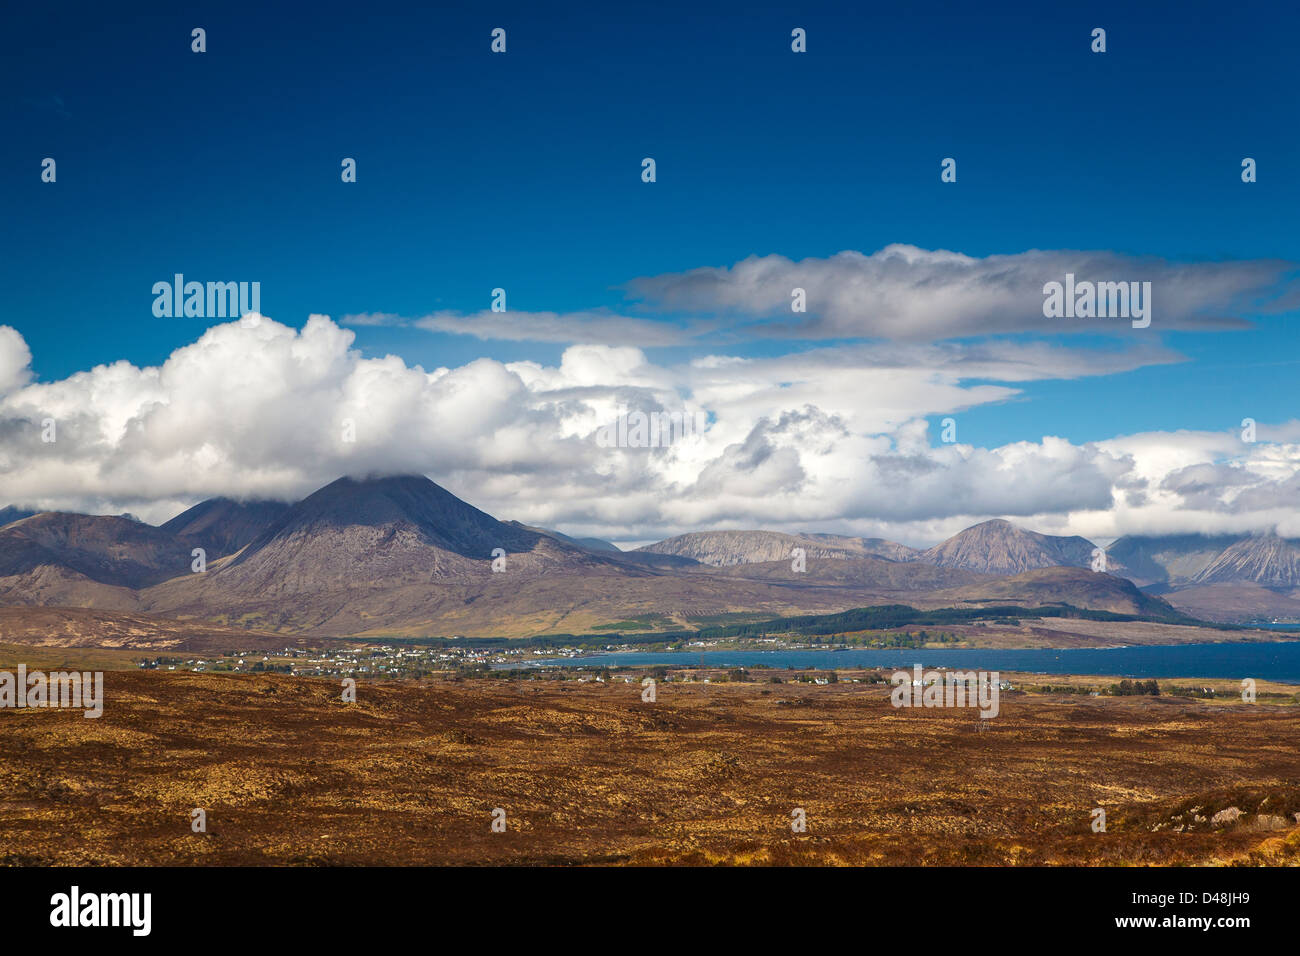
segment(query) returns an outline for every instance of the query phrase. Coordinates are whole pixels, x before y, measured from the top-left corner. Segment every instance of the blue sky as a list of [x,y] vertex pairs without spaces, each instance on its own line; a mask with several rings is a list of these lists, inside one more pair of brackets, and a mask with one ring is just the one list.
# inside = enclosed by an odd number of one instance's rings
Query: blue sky
[[[151,285],[180,271],[193,280],[260,280],[263,314],[297,329],[310,315],[476,313],[504,286],[513,310],[562,313],[595,309],[678,323],[707,314],[630,299],[623,286],[635,278],[732,265],[752,255],[823,259],[846,249],[871,254],[895,242],[978,257],[1075,248],[1190,263],[1259,259],[1300,262],[1300,141],[1296,48],[1300,14],[1275,4],[1073,3],[1045,5],[889,4],[419,5],[373,3],[296,9],[265,3],[100,5],[51,3],[10,10],[0,35],[5,127],[0,207],[6,222],[0,321],[23,335],[36,381],[54,381],[115,359],[156,366],[216,321],[153,316]],[[1241,312],[1252,328],[1217,332],[1160,330],[1144,338],[1187,357],[1106,376],[1024,382],[1015,401],[982,404],[963,413],[963,440],[984,447],[1056,434],[1077,443],[1145,430],[1230,429],[1245,414],[1274,423],[1295,418],[1295,312]],[[480,357],[557,365],[566,343],[488,340],[409,327],[356,327],[355,346],[368,358],[392,352],[427,369],[462,366]],[[724,351],[740,357],[776,356],[827,344],[797,336],[733,338]],[[720,349],[714,342],[645,349],[655,363],[673,363]],[[1055,336],[1042,337],[1081,351],[1114,347],[1109,336]],[[489,54],[491,28],[508,29],[508,54]],[[807,29],[809,53],[791,54],[790,29]],[[357,158],[358,183],[340,183],[340,159]],[[958,183],[940,183],[939,161],[958,159]],[[1242,157],[1258,160],[1259,182],[1240,182]],[[58,183],[40,182],[40,160],[57,158]],[[208,52],[190,52],[192,27],[206,28]],[[658,182],[641,183],[640,160],[656,158]],[[1090,52],[1090,31],[1107,29],[1107,53]]]

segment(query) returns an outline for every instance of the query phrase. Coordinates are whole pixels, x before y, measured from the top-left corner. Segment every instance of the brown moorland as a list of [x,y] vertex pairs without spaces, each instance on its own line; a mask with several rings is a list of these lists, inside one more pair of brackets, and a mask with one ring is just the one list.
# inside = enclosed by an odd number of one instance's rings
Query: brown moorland
[[[1300,753],[1295,746],[1300,710],[1293,705],[1003,693],[1000,714],[980,732],[974,710],[895,710],[881,684],[660,683],[656,703],[644,703],[637,683],[486,679],[360,682],[357,704],[344,704],[335,681],[277,676],[148,672],[107,672],[104,717],[92,720],[69,710],[0,710],[0,861],[12,864],[289,864],[1294,864],[1300,861]],[[1107,833],[1090,832],[1091,809],[1107,809]],[[208,833],[191,833],[190,809],[206,810]],[[507,832],[491,832],[493,808],[506,810]],[[807,833],[790,830],[795,807],[806,811]]]

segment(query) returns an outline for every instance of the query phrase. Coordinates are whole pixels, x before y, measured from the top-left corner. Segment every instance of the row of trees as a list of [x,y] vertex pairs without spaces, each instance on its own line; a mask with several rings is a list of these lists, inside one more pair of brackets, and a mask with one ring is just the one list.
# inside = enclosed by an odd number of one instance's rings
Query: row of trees
[[1107,690],[1107,694],[1115,696],[1140,696],[1144,695],[1159,696],[1161,692],[1157,681],[1153,679],[1146,681],[1134,681],[1125,679],[1117,684],[1113,684]]

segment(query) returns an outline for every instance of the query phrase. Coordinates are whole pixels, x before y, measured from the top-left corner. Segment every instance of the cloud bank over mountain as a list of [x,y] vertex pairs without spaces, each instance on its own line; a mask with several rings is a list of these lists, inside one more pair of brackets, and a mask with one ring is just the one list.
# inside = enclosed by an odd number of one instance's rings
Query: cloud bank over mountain
[[[354,332],[316,314],[299,330],[263,317],[213,326],[154,368],[117,361],[50,382],[31,382],[29,350],[18,332],[0,330],[0,504],[109,513],[128,511],[161,522],[203,497],[296,499],[340,474],[423,473],[496,515],[622,541],[644,541],[704,528],[834,531],[927,545],[985,517],[1014,517],[1042,530],[1098,538],[1130,533],[1277,531],[1300,536],[1293,503],[1300,480],[1300,422],[1259,423],[1256,443],[1246,442],[1230,421],[1222,432],[1147,432],[1079,445],[1050,434],[989,448],[940,441],[928,421],[1016,398],[1025,382],[1106,375],[1181,358],[1152,340],[1112,351],[1074,350],[1034,340],[810,348],[755,359],[720,352],[676,363],[655,361],[638,347],[574,344],[552,365],[481,358],[456,367],[422,368],[394,355],[366,358],[355,347]],[[601,448],[596,431],[629,411],[704,413],[705,429],[668,447]],[[52,418],[55,441],[43,441]]]

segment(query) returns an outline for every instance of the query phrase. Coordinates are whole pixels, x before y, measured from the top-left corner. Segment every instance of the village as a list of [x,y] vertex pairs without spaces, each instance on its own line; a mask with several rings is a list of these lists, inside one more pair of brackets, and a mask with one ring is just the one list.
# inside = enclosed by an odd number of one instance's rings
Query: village
[[[409,679],[448,674],[487,674],[497,671],[549,671],[566,661],[573,661],[578,670],[584,668],[581,660],[595,654],[634,651],[669,651],[681,653],[682,666],[704,663],[703,658],[692,659],[692,652],[729,649],[780,648],[794,650],[849,648],[848,643],[797,640],[792,637],[784,639],[775,637],[698,639],[646,644],[635,642],[561,644],[520,640],[516,645],[457,643],[463,637],[431,643],[353,643],[337,647],[307,648],[287,646],[277,650],[241,651],[211,655],[159,655],[139,660],[139,669],[207,673],[277,673],[295,676]],[[608,667],[593,665],[602,672]]]

